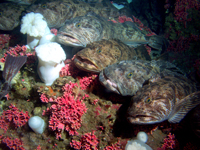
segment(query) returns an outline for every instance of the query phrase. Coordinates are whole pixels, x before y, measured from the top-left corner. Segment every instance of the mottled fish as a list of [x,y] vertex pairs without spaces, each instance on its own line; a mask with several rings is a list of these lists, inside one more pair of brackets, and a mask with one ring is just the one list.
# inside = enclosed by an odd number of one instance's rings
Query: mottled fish
[[124,96],[133,96],[143,85],[147,80],[159,73],[166,70],[166,74],[168,72],[178,72],[179,70],[176,66],[166,61],[162,61],[158,60],[158,61],[154,60],[150,61],[146,60],[129,60],[125,61],[121,61],[118,63],[116,63],[107,67],[100,72],[99,76],[99,80],[105,87],[111,91]]
[[2,79],[0,81],[0,88],[1,86],[0,93],[0,99],[8,93],[11,88],[11,81],[13,78],[17,73],[20,69],[25,63],[27,59],[27,56],[24,56],[14,57],[8,54],[6,58],[5,64],[4,67],[2,74]]
[[33,4],[36,0],[6,0],[4,1],[8,1],[20,4],[25,5],[29,5]]
[[109,1],[102,3],[93,4],[87,3],[81,1],[73,0],[62,0],[52,1],[53,0],[49,1],[33,5],[28,9],[27,8],[27,12],[30,12],[41,13],[44,17],[47,22],[49,28],[58,28],[64,25],[65,21],[78,16],[82,16],[87,14],[88,12],[92,11],[99,15],[107,18],[112,17],[117,17],[120,15],[118,11]]
[[194,134],[198,136],[199,139],[200,137],[200,105],[199,105],[195,107],[192,111],[190,115],[190,124],[192,129],[194,133]]
[[100,3],[104,0],[79,0],[77,1],[82,1],[88,3]]
[[144,46],[141,46],[137,48],[131,48],[119,40],[106,40],[102,39],[102,40],[97,42],[97,41],[87,45],[86,48],[85,48],[77,53],[74,60],[75,65],[82,70],[90,72],[93,72],[98,73],[106,67],[113,64],[123,60],[140,59],[150,60],[150,57],[147,52]]
[[78,47],[86,47],[86,45],[95,41],[99,41],[102,39],[118,39],[128,45],[133,46],[141,44],[147,44],[152,47],[161,51],[164,46],[167,43],[165,39],[161,37],[156,35],[152,36],[146,36],[135,24],[131,22],[119,23],[115,23],[97,15],[91,12],[87,14],[87,15],[74,18],[70,19],[71,20],[66,21],[65,25],[60,28],[57,35],[57,41],[62,44],[67,45]]
[[136,95],[132,97],[130,105],[127,112],[127,118],[131,123],[136,124],[152,124],[161,122],[165,120],[167,120],[171,123],[179,123],[185,116],[189,111],[199,104],[200,104],[200,91],[196,91],[196,87],[195,84],[182,75],[182,77],[178,76],[179,77],[173,76],[166,76],[163,78],[159,78],[155,81],[145,85],[138,91]]
[[24,11],[26,7],[24,6],[19,5],[12,3],[0,3],[0,30],[6,30],[4,31],[12,30],[20,24],[20,19],[22,11]]

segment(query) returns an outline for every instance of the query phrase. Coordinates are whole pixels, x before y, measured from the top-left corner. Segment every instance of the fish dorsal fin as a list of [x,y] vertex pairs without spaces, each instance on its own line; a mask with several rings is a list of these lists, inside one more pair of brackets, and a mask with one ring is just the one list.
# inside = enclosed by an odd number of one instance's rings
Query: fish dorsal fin
[[180,101],[175,107],[170,116],[168,120],[171,123],[179,123],[185,116],[188,112],[199,104],[200,104],[200,91],[196,92],[195,92],[191,94],[180,100]]
[[85,14],[87,15],[84,16],[93,16],[98,17],[100,16],[95,13],[96,12],[91,11]]
[[92,11],[89,12],[84,16],[91,17],[104,21],[107,22],[107,19],[101,16],[100,16],[94,12]]
[[133,22],[129,21],[124,22],[123,24],[132,28],[138,32],[142,32],[141,31],[137,25]]

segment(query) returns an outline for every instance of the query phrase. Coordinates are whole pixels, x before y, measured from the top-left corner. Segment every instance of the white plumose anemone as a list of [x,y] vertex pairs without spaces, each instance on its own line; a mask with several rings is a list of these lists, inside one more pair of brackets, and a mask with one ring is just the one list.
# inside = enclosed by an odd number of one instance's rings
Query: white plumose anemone
[[152,150],[152,148],[146,144],[144,143],[146,143],[148,139],[148,135],[144,132],[142,131],[137,134],[137,139],[135,140],[129,140],[126,145],[125,150]]
[[65,66],[64,61],[66,59],[66,55],[62,47],[58,43],[54,42],[51,42],[47,43],[40,45],[35,48],[36,54],[38,58],[39,63],[38,64],[38,73],[42,81],[48,86],[52,85],[53,82],[59,77],[59,73],[62,68],[63,67]]
[[137,138],[137,139],[145,143],[147,142],[148,138],[148,136],[145,132],[141,131],[139,133],[138,131]]
[[52,34],[53,35],[50,31],[49,26],[48,28],[47,23],[44,19],[43,15],[39,13],[30,12],[23,17],[21,21],[21,28],[20,32],[24,34],[27,34],[27,47],[31,49],[34,49],[35,46],[37,46],[41,38],[48,34]]
[[37,116],[35,116],[31,117],[28,121],[29,127],[35,132],[41,134],[44,132],[45,126],[45,122],[41,117]]
[[129,140],[126,145],[125,150],[152,150],[152,148],[148,146],[148,145],[143,142],[139,140]]

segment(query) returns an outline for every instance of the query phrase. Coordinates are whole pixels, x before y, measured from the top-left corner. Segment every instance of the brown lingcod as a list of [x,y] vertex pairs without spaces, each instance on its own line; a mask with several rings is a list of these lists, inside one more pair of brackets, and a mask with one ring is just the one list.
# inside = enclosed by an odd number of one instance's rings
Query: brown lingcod
[[0,3],[0,30],[6,30],[4,31],[12,30],[20,24],[20,19],[22,11],[24,11],[26,7],[27,6],[21,6],[16,4],[10,3]]
[[194,134],[198,136],[199,139],[200,137],[200,103],[199,105],[195,107],[192,111],[190,115],[190,121],[191,129],[193,130]]
[[99,41],[102,39],[118,39],[125,43],[126,44],[132,46],[134,46],[142,44],[147,44],[152,47],[159,50],[162,50],[165,46],[167,42],[165,39],[159,36],[155,35],[151,36],[147,36],[135,24],[131,22],[119,23],[115,23],[97,15],[91,12],[87,14],[87,15],[74,18],[67,21],[66,21],[65,25],[60,28],[58,32],[57,39],[58,42],[65,45],[68,45],[76,47],[86,47],[86,45],[95,41]]
[[21,6],[21,4],[24,5],[29,5],[33,4],[36,0],[6,0],[4,1],[9,1],[20,4]]
[[120,61],[119,63],[116,63],[107,67],[100,72],[99,77],[99,81],[110,91],[114,92],[123,96],[131,96],[135,95],[137,91],[141,88],[142,88],[143,84],[149,80],[150,78],[154,79],[156,75],[157,74],[165,71],[164,75],[173,74],[177,74],[182,73],[176,66],[166,61],[156,60],[149,61],[145,60],[128,60],[124,61]]
[[155,82],[150,82],[150,83],[143,86],[132,99],[129,107],[127,117],[130,122],[134,124],[152,124],[161,122],[165,120],[167,120],[171,123],[179,123],[185,116],[188,112],[199,104],[200,104],[200,91],[197,91],[196,88],[195,84],[193,83],[185,77],[183,76],[164,76],[166,77],[161,77],[154,81]]
[[89,12],[93,11],[94,12],[97,14],[106,18],[113,17],[117,17],[120,15],[118,11],[109,1],[101,3],[94,4],[86,3],[81,1],[73,0],[61,0],[53,1],[51,0],[44,3],[36,4],[31,6],[27,11],[28,12],[30,12],[41,13],[47,21],[48,27],[53,28],[58,28],[64,25],[65,21],[78,16],[82,16]]
[[150,60],[150,57],[147,52],[144,46],[141,46],[137,48],[131,48],[119,40],[106,40],[102,40],[97,42],[97,41],[87,45],[86,48],[85,48],[77,53],[74,60],[75,65],[82,70],[90,72],[100,73],[99,72],[109,65],[111,65],[120,61],[123,60],[139,59]]

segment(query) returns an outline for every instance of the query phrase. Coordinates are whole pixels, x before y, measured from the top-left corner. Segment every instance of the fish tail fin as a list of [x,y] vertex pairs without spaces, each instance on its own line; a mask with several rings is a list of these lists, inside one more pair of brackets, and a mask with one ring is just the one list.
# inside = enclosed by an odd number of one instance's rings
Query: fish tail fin
[[168,120],[171,123],[179,123],[185,116],[189,111],[195,107],[200,104],[200,91],[196,92],[195,92],[191,94],[180,100],[180,101],[175,107]]
[[166,39],[161,36],[155,35],[151,36],[147,36],[146,37],[145,36],[146,40],[148,40],[148,45],[153,48],[159,50],[159,51],[166,50],[169,44],[169,43]]
[[10,83],[12,79],[17,73],[20,69],[25,63],[27,59],[27,56],[23,56],[15,57],[8,54],[6,58],[5,64],[3,72],[3,77],[6,82]]

